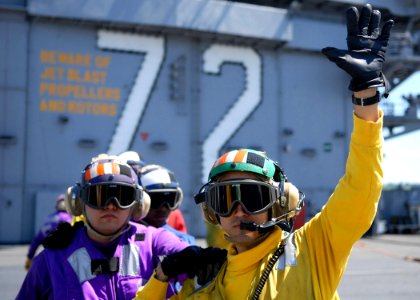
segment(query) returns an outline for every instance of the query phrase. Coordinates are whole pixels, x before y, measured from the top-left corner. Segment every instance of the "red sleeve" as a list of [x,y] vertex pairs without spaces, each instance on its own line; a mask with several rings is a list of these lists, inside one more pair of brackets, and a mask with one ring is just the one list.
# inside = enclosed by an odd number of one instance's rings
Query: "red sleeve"
[[173,228],[184,233],[187,233],[187,229],[186,224],[181,211],[180,209],[176,209],[170,213],[167,220],[167,224]]

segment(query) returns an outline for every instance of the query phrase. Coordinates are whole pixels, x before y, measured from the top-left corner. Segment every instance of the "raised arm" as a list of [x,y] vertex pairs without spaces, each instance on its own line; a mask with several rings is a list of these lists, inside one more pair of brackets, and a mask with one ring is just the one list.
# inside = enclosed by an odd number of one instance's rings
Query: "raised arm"
[[308,249],[317,249],[309,254],[313,267],[311,274],[318,280],[323,293],[329,295],[334,293],[338,285],[344,270],[353,245],[369,227],[374,219],[382,188],[383,173],[382,168],[382,113],[378,106],[380,98],[377,88],[384,85],[387,94],[387,81],[382,71],[387,46],[391,28],[393,24],[392,20],[385,22],[380,33],[379,27],[380,21],[380,11],[373,10],[368,3],[362,9],[360,15],[358,10],[352,6],[347,12],[347,39],[348,49],[342,50],[330,47],[322,49],[323,54],[351,76],[349,88],[353,93],[352,98],[354,115],[353,130],[350,143],[350,149],[346,165],[346,173],[342,178],[320,213],[304,226],[303,233],[307,239]]

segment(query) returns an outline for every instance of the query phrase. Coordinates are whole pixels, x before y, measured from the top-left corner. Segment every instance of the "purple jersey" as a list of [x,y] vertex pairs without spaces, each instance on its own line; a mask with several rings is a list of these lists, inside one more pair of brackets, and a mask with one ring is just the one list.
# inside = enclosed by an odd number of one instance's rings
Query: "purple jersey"
[[[116,248],[112,259],[105,257],[102,251],[97,249],[87,235],[85,227],[79,229],[70,246],[64,249],[46,249],[36,256],[18,294],[17,299],[129,299],[134,298],[138,288],[146,283],[152,275],[159,261],[158,257],[181,251],[189,245],[170,232],[162,228],[147,227],[141,224],[130,222],[130,228],[122,234]],[[173,294],[171,284],[168,296]]]

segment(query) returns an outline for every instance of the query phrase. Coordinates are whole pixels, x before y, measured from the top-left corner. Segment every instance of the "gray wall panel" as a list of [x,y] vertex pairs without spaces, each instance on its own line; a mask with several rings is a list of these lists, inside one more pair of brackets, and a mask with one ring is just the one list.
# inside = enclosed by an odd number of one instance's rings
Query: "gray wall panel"
[[2,96],[0,102],[1,107],[0,114],[0,135],[9,136],[11,137],[10,143],[2,139],[2,143],[0,146],[0,163],[1,167],[0,172],[0,183],[6,185],[14,185],[14,186],[22,184],[24,167],[24,149],[26,141],[25,128],[25,101],[26,93],[23,91],[11,89],[2,89],[0,92]]
[[[53,25],[46,23],[38,23],[32,29],[32,37],[31,74],[33,79],[30,86],[31,93],[29,111],[30,122],[38,126],[30,128],[29,141],[29,155],[37,155],[37,159],[29,159],[27,166],[30,184],[41,184],[45,182],[57,182],[57,175],[60,179],[59,183],[66,187],[78,180],[80,172],[93,156],[106,151],[133,81],[142,61],[142,56],[137,54],[101,50],[96,46],[97,36],[96,30],[77,26]],[[101,88],[109,88],[119,91],[120,96],[116,99],[109,99],[105,97],[96,98],[74,93],[68,96],[51,95],[46,92],[41,94],[40,90],[43,83],[53,87],[76,87],[96,91]],[[70,64],[42,62],[40,58],[42,51],[75,55],[80,54],[91,59],[91,66],[79,66],[75,63]],[[69,79],[70,72],[77,72],[81,76],[87,72],[105,72],[104,82],[94,83],[84,80]],[[42,79],[43,74],[50,67],[65,70],[62,79],[56,70],[55,79]],[[109,61],[109,65],[105,68],[98,68],[94,66],[94,58],[106,57]],[[95,113],[93,107],[90,111],[86,105],[96,105],[99,104],[114,110]],[[58,108],[40,108],[43,100],[47,103],[58,100]],[[83,105],[80,109],[69,106],[73,103]],[[95,142],[91,145],[88,143],[80,144],[85,140]],[[67,118],[66,122],[59,121],[63,118]],[[71,152],[71,158],[65,155]],[[39,164],[44,167],[39,170]],[[81,162],[76,165],[74,161]]]
[[0,243],[4,243],[17,244],[27,239],[21,233],[26,230],[32,228],[32,225],[26,224],[22,221],[26,216],[22,212],[22,206],[23,190],[21,186],[17,187],[4,187],[4,186],[0,188],[0,205],[1,209],[0,216]]
[[0,160],[0,242],[16,243],[22,240],[23,217],[24,189],[24,177],[25,159],[24,154],[26,142],[26,101],[27,93],[26,89],[27,43],[27,24],[23,22],[23,17],[18,13],[12,13],[7,16],[0,14],[0,36],[1,40],[0,49]]
[[[283,121],[281,127],[293,129],[293,135],[284,137],[284,143],[290,146],[290,152],[285,153],[283,159],[285,167],[289,174],[290,178],[294,180],[298,186],[312,188],[323,186],[333,187],[344,171],[345,157],[344,147],[347,143],[349,129],[347,120],[342,117],[350,118],[351,114],[350,95],[346,90],[347,78],[336,70],[330,62],[320,55],[310,55],[303,53],[284,53],[279,56],[279,67],[282,71],[281,81],[282,89],[282,109],[281,116]],[[333,133],[338,130],[345,132],[347,138],[335,140]],[[301,155],[303,149],[313,149],[315,153],[314,157]],[[332,152],[324,152],[323,143],[332,143]],[[324,173],[319,177],[320,170],[329,170]],[[321,203],[327,199],[320,199]]]

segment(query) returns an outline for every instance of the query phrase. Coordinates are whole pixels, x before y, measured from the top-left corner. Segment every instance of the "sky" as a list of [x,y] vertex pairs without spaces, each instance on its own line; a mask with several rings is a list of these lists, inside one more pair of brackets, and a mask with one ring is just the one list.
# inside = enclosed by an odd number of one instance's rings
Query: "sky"
[[[385,139],[384,150],[384,184],[420,184],[420,129],[394,138]],[[382,100],[381,105],[388,105],[383,102],[388,102],[394,104],[394,114],[399,116],[404,115],[404,111],[408,106],[407,102],[400,96],[405,95],[416,95],[420,94],[420,71],[417,71],[391,91],[388,99]],[[418,110],[417,115],[420,119],[420,111]],[[384,135],[386,138],[387,132],[385,129]]]

